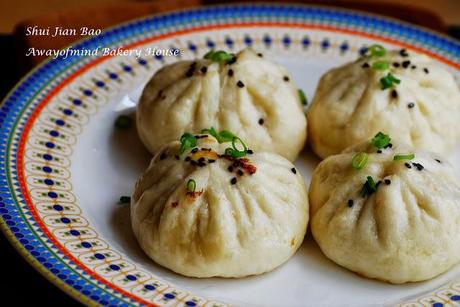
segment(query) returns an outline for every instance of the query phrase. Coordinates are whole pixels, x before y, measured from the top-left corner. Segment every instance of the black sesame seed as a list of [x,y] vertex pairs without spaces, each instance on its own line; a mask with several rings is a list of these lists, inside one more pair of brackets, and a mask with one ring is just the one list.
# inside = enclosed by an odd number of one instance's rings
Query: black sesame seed
[[258,121],[259,125],[263,125],[264,123],[264,119],[260,118],[262,119],[258,119],[260,120]]
[[370,66],[366,61],[362,66],[362,68],[369,68]]
[[383,148],[387,149],[388,148],[392,148],[393,147],[392,143],[390,143]]
[[283,79],[283,80],[287,82],[291,79],[287,76],[284,76]]
[[380,154],[382,153],[382,150],[379,149],[378,151],[377,149],[377,153]]
[[391,184],[391,180],[389,179],[385,179],[384,181],[386,185],[390,185]]
[[243,82],[240,80],[237,82],[237,86],[241,88],[243,88],[245,86]]
[[253,150],[249,149],[247,151],[248,154],[253,154],[254,153]]
[[190,161],[191,165],[196,166],[198,163],[196,161],[192,160]]
[[230,182],[231,182],[232,186],[233,185],[237,183],[237,178],[235,177],[233,177]]
[[437,159],[435,159],[436,162],[441,163],[441,160]]
[[214,159],[208,159],[208,163],[214,163],[217,161]]
[[231,76],[229,77],[233,76],[234,73],[232,69],[229,69],[227,74],[229,75],[227,76]]
[[234,161],[232,165],[234,167],[238,167],[240,165],[238,161]]
[[191,152],[194,153],[196,153],[198,150],[198,148],[194,147],[196,148],[193,148]]
[[233,172],[233,166],[230,166],[226,169],[230,172]]
[[406,106],[410,109],[415,107],[415,103],[411,103],[413,102],[410,103]]
[[176,160],[179,160],[181,158],[177,155],[174,156]]
[[406,161],[405,166],[409,169],[411,169],[413,167],[408,163]]
[[200,70],[204,75],[207,71],[207,67],[205,66],[201,68]]
[[185,162],[186,160],[187,162],[191,160],[191,158],[192,157],[188,156],[185,158]]
[[296,169],[295,168],[291,168],[291,172],[295,174],[297,173]]
[[167,155],[164,153],[163,152],[160,156],[160,160],[162,160],[166,159]]
[[205,161],[205,158],[204,157],[200,157],[198,160],[199,164],[200,163]]
[[257,53],[257,56],[262,57],[263,57],[263,54],[261,53]]
[[192,64],[191,62],[190,68],[191,68],[195,69],[197,64],[197,62],[193,62]]
[[409,56],[409,55],[406,49],[401,49],[399,53],[401,55],[399,56],[405,57]]
[[402,67],[404,68],[408,68],[409,67],[411,62],[408,60],[407,61],[403,61],[402,63]]
[[412,69],[416,69],[417,68],[416,65],[412,65],[411,68]]
[[394,61],[393,66],[397,68],[400,66],[400,63],[396,62],[395,63]]
[[422,171],[424,168],[424,166],[419,163],[412,163],[413,166],[417,168],[418,171]]
[[398,95],[397,91],[393,89],[391,92],[391,97],[393,98],[397,98],[398,96]]
[[202,161],[198,162],[198,166],[201,167],[207,166],[206,165],[206,163],[204,162],[200,162]]
[[244,174],[242,170],[238,170],[237,173],[238,176],[242,176]]
[[190,68],[186,73],[186,77],[192,77],[194,72],[194,71],[195,70]]
[[349,199],[348,202],[348,206],[349,208],[353,207],[354,203],[353,199]]
[[428,68],[424,68],[423,71],[427,74],[429,74],[429,72]]

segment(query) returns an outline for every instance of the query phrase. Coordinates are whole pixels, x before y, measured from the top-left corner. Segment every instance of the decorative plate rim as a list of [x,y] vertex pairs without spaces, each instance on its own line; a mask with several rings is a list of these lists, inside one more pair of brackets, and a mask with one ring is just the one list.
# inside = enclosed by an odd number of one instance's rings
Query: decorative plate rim
[[[106,29],[100,36],[89,38],[83,38],[70,46],[83,47],[86,44],[90,45],[99,41],[105,46],[115,46],[121,43],[122,48],[132,48],[146,41],[160,39],[163,34],[159,33],[161,29],[166,29],[167,34],[172,36],[181,35],[183,30],[178,31],[167,26],[157,27],[156,32],[152,30],[148,39],[141,39],[133,43],[128,42],[126,37],[120,37],[116,40],[108,39],[118,31],[130,32],[128,28],[135,28],[146,22],[154,23],[155,19],[166,18],[178,19],[178,15],[187,14],[196,15],[200,13],[211,15],[214,10],[225,11],[235,9],[242,9],[246,12],[268,9],[280,12],[284,9],[302,8],[306,10],[316,9],[326,13],[340,13],[349,18],[353,18],[357,16],[368,17],[372,21],[386,22],[387,27],[396,26],[420,32],[419,34],[430,34],[441,47],[447,44],[454,45],[450,52],[452,59],[443,56],[431,50],[432,46],[427,49],[420,48],[423,52],[431,54],[442,61],[460,70],[460,42],[454,39],[431,30],[395,19],[375,14],[356,11],[347,9],[316,5],[306,5],[289,3],[283,4],[260,3],[256,4],[220,5],[186,9],[151,15],[118,24]],[[81,293],[58,277],[42,264],[24,246],[14,234],[4,218],[4,211],[0,218],[0,228],[8,240],[25,260],[53,284],[80,302],[88,304],[97,304],[94,300]],[[22,86],[33,87],[26,83],[42,70],[48,72],[63,59],[48,58],[24,76],[9,92],[2,101],[0,105],[0,131],[8,141],[13,135],[14,130],[5,123],[7,118],[10,122],[21,119],[14,111],[24,111],[29,104],[20,105],[16,101],[16,110],[9,110],[8,102],[15,104],[10,100]],[[382,34],[380,29],[376,29],[375,34],[350,30],[352,33],[369,38],[377,37],[382,40],[389,41],[402,45],[406,45],[413,49],[419,48],[406,42],[396,40]],[[11,205],[20,207],[20,204],[11,199],[13,193],[9,190],[15,188],[6,183],[0,192],[0,202],[7,202]],[[2,154],[0,164],[1,171],[0,178],[5,181],[5,173],[10,170],[4,165],[8,149],[13,146],[2,144],[0,152]],[[75,56],[72,61],[62,67],[69,70],[90,57],[87,56]],[[99,63],[110,57],[99,56],[84,64],[84,67],[92,67],[91,63]],[[186,31],[191,32],[197,32],[206,31],[206,25],[204,29],[190,21],[191,28]],[[223,23],[220,28],[235,28],[247,26],[243,23],[231,24]],[[52,72],[52,76],[46,76],[42,88],[46,86],[50,80],[57,77],[60,72]],[[337,30],[346,30],[344,26],[335,25]],[[302,14],[306,19],[311,12],[303,11]],[[19,101],[29,100],[19,95]],[[252,15],[247,15],[253,20],[259,17]],[[32,89],[31,92],[38,93],[41,89]],[[293,23],[286,22],[286,26],[293,26]],[[300,21],[299,25],[307,23]],[[280,23],[273,26],[279,27]],[[418,39],[416,33],[414,38]],[[66,46],[60,50],[70,47]],[[212,26],[212,22],[207,27]]]

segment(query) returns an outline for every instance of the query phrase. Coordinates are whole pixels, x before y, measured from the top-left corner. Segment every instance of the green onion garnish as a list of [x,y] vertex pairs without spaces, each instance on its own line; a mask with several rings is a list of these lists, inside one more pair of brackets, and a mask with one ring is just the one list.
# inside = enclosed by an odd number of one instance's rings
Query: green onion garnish
[[131,201],[131,197],[129,196],[121,196],[119,199],[119,203],[122,204],[130,203]]
[[236,136],[231,132],[226,130],[222,130],[219,134],[219,143],[231,142]]
[[194,193],[196,189],[196,181],[193,179],[189,179],[186,185],[187,192],[192,193]]
[[372,69],[377,70],[384,70],[388,69],[390,65],[388,61],[377,61],[372,64]]
[[211,50],[207,52],[203,57],[205,59],[212,59],[212,55],[216,52],[213,50]]
[[217,132],[214,127],[212,127],[208,129],[203,129],[201,130],[201,134],[207,134],[211,135],[217,139],[218,139],[218,135]]
[[352,160],[352,167],[358,170],[359,170],[363,169],[366,165],[368,161],[368,154],[363,152],[355,155]]
[[220,131],[219,133],[212,127],[209,129],[202,129],[201,132],[203,134],[207,134],[211,135],[216,138],[219,143],[222,143],[231,142],[235,136],[232,132],[225,130]]
[[302,89],[298,89],[298,94],[302,105],[307,105],[308,103],[308,101],[305,94]]
[[[233,157],[234,158],[238,158],[246,156],[247,152],[248,149],[246,145],[240,138],[235,136],[232,140],[232,148],[226,148],[225,153],[227,155],[229,155]],[[237,147],[242,147],[242,149],[241,150]]]
[[132,123],[132,120],[130,116],[126,115],[122,115],[118,116],[115,122],[115,127],[118,129],[122,130],[126,130],[130,128]]
[[377,187],[376,183],[375,182],[371,176],[367,176],[367,181],[365,182],[361,191],[361,195],[364,197],[368,196],[372,194],[376,191]]
[[366,54],[371,56],[374,57],[381,57],[385,55],[386,53],[386,51],[384,47],[378,44],[374,44],[367,48],[366,53]]
[[217,51],[211,50],[205,54],[203,58],[206,59],[212,60],[214,62],[227,62],[231,60],[236,56],[233,54],[228,53],[222,50]]
[[390,144],[391,138],[387,135],[381,132],[378,132],[371,141],[371,144],[375,146],[376,148],[381,149],[385,147]]
[[401,81],[395,77],[390,73],[388,73],[388,74],[380,79],[381,87],[382,91],[383,90],[393,87],[396,84],[400,84]]
[[195,147],[197,143],[195,136],[187,132],[183,134],[180,139],[181,145],[180,150],[180,154],[184,153],[187,149]]
[[396,161],[411,160],[415,158],[415,154],[411,153],[412,154],[402,155],[395,155],[393,160]]

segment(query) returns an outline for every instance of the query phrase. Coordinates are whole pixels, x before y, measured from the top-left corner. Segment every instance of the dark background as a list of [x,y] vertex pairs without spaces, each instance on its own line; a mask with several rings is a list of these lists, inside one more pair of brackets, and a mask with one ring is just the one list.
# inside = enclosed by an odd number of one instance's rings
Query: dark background
[[[9,2],[3,1],[0,5],[0,57],[3,61],[0,70],[0,102],[25,73],[39,63],[42,59],[24,59],[23,48],[38,44],[43,45],[44,41],[36,42],[26,40],[22,29],[29,25],[67,22],[70,26],[77,21],[84,24],[93,22],[102,27],[138,16],[174,9],[175,1],[168,1],[168,5],[157,5],[161,1],[152,1],[106,0],[99,2],[96,10],[103,12],[116,12],[108,17],[102,14],[99,20],[85,20],[88,14],[79,5],[92,5],[90,0],[80,0],[77,7],[74,1],[63,1],[47,0],[37,1],[17,0]],[[49,306],[75,306],[79,304],[49,282],[36,271],[17,253],[4,236],[0,233],[0,246],[2,265],[2,278],[0,278],[0,293],[2,293],[2,303],[9,302],[8,305],[32,305],[44,303]],[[305,3],[310,3],[342,6],[387,15],[427,27],[449,35],[460,39],[460,1],[456,0],[420,1],[414,2],[415,7],[410,0],[381,1],[321,1],[301,1]],[[187,6],[199,4],[207,4],[217,2],[213,1],[186,0]],[[54,42],[50,40],[50,46],[67,45],[71,42]],[[185,5],[179,0],[176,6],[181,8]],[[122,7],[129,4],[128,9]],[[58,15],[54,12],[59,9]]]

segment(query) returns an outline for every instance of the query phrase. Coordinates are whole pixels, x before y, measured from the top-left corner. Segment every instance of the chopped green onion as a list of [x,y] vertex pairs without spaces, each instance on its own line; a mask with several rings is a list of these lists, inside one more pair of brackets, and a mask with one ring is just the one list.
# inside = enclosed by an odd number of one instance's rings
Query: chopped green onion
[[366,53],[367,54],[373,57],[381,57],[385,55],[386,53],[386,51],[384,47],[378,44],[374,44],[367,48]]
[[[227,155],[229,155],[233,157],[234,158],[238,158],[246,156],[248,149],[246,145],[240,138],[235,136],[232,140],[232,148],[226,148],[225,153]],[[238,147],[238,145],[242,145],[239,147],[243,147],[241,151]]]
[[393,160],[396,161],[411,160],[415,158],[415,154],[411,153],[412,154],[402,155],[395,155]]
[[212,55],[216,52],[213,50],[211,50],[207,52],[203,57],[205,59],[212,59]]
[[212,56],[212,60],[216,62],[222,62],[231,60],[233,57],[232,55],[224,51],[216,51]]
[[381,132],[378,132],[371,141],[371,144],[375,146],[376,148],[381,149],[385,147],[390,144],[391,138],[387,135]]
[[121,115],[119,116],[118,116],[115,122],[115,126],[117,129],[124,130],[128,129],[131,127],[132,121],[131,117],[127,115]]
[[186,185],[186,188],[189,193],[194,193],[196,189],[196,181],[193,179],[189,179]]
[[131,201],[131,197],[129,196],[121,196],[119,199],[119,203],[122,204],[130,203]]
[[390,65],[388,61],[377,61],[372,64],[372,69],[377,70],[386,70],[388,69]]
[[216,138],[219,143],[222,143],[231,142],[235,136],[232,132],[225,130],[220,131],[219,133],[212,127],[209,129],[202,129],[201,132],[203,134],[207,134],[211,135]]
[[231,142],[236,136],[231,132],[226,130],[221,130],[219,134],[219,143]]
[[217,132],[214,127],[209,128],[211,129],[203,129],[201,130],[201,134],[207,134],[211,135],[217,139],[218,139],[218,136]]
[[298,94],[302,105],[307,105],[308,103],[308,101],[305,94],[302,89],[298,89]]
[[368,175],[367,180],[364,184],[361,193],[361,195],[364,197],[368,196],[372,194],[377,190],[377,186],[375,182],[371,176],[369,176]]
[[228,53],[222,50],[217,51],[211,50],[204,55],[204,59],[208,59],[213,61],[214,62],[227,62],[231,60],[236,56],[233,54]]
[[395,77],[390,73],[388,73],[388,74],[380,79],[381,87],[382,91],[383,90],[393,87],[396,84],[400,84],[401,81]]
[[180,139],[181,145],[180,150],[180,154],[184,153],[187,149],[195,147],[197,143],[196,138],[191,134],[186,132],[186,133],[183,134]]
[[368,161],[368,154],[363,152],[355,155],[352,160],[352,167],[358,170],[359,170],[363,169],[366,165]]

